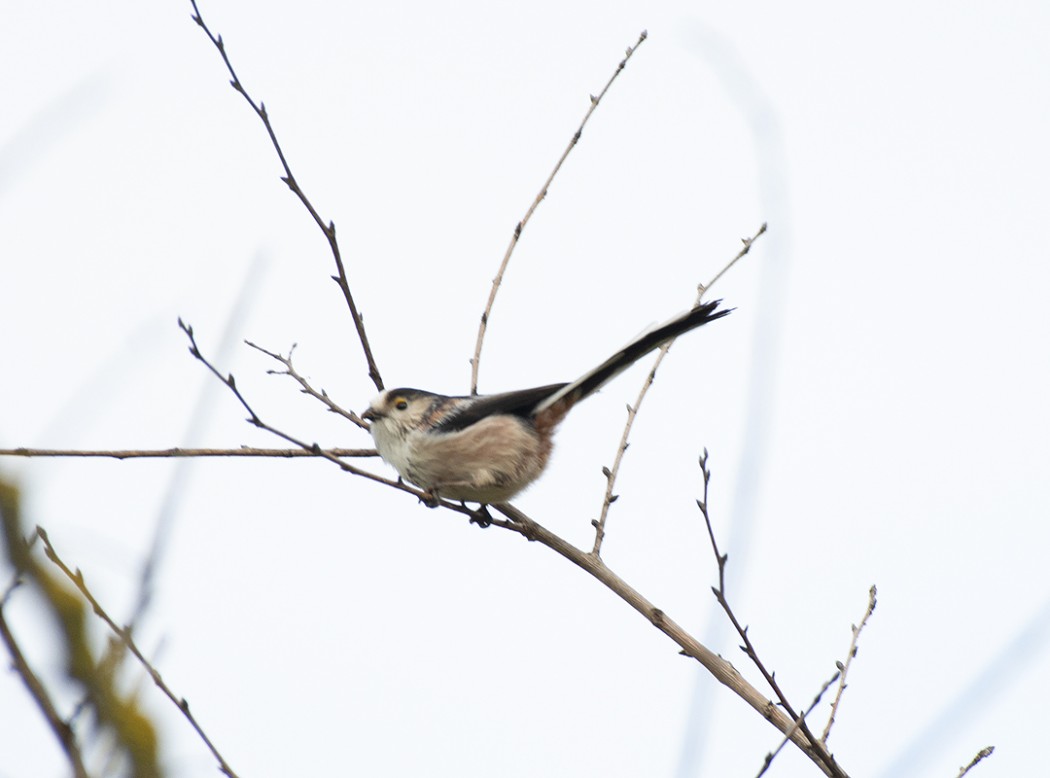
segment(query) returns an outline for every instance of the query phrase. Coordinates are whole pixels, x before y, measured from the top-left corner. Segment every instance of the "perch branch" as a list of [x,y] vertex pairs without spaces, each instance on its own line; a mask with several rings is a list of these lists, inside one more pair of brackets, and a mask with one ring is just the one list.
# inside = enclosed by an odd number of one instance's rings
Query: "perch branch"
[[777,705],[745,680],[731,663],[711,651],[607,567],[600,557],[583,551],[542,526],[511,505],[495,505],[495,509],[512,520],[507,528],[521,535],[528,540],[538,542],[559,554],[595,578],[627,603],[681,648],[681,653],[698,661],[717,681],[730,689],[786,736],[791,731],[790,738],[826,775],[838,778],[848,778],[837,764],[833,770],[805,734],[794,726],[793,715],[790,719]]

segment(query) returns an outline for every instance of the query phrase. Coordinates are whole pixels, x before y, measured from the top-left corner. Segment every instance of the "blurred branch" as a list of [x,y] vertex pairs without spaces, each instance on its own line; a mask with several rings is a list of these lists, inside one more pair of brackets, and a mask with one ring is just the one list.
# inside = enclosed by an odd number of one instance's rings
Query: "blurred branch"
[[983,760],[994,753],[994,746],[989,746],[979,751],[969,764],[961,768],[957,778],[962,778],[974,767]]
[[825,747],[813,734],[804,718],[795,712],[776,680],[775,673],[770,673],[760,659],[748,635],[748,628],[741,625],[726,597],[725,572],[728,555],[719,552],[708,510],[708,493],[711,473],[707,466],[708,454],[706,447],[698,461],[702,470],[704,495],[702,500],[697,500],[697,504],[704,518],[718,566],[719,584],[711,588],[717,600],[743,641],[742,649],[759,671],[776,696],[780,705],[792,721],[796,722],[807,743],[806,753],[816,762],[824,768],[828,775],[842,778],[845,774]]
[[326,224],[300,187],[292,172],[272,126],[264,103],[258,103],[248,94],[236,73],[226,51],[222,36],[213,34],[202,18],[195,0],[191,0],[194,12],[192,18],[201,28],[218,51],[231,77],[231,86],[242,95],[262,122],[284,170],[282,180],[299,199],[324,235],[328,243],[336,265],[337,275],[331,277],[338,284],[348,306],[367,363],[369,375],[378,390],[382,390],[384,386],[368,340],[361,315],[352,296],[337,239],[334,221],[330,221]]
[[477,394],[480,358],[489,318],[505,272],[512,254],[525,227],[539,205],[547,195],[549,187],[565,161],[582,136],[582,131],[593,113],[634,52],[647,39],[647,31],[643,30],[634,46],[626,48],[626,53],[604,87],[597,96],[590,95],[590,105],[579,126],[539,192],[523,218],[516,225],[510,242],[492,284],[487,303],[480,320],[474,355],[472,359],[471,395]]
[[834,699],[826,726],[821,737],[821,741],[826,743],[835,720],[843,693],[846,688],[846,680],[852,660],[857,654],[857,643],[861,632],[875,609],[877,590],[876,586],[872,585],[869,591],[869,601],[865,612],[858,625],[851,625],[852,637],[850,646],[845,663],[838,663],[841,674],[837,691]]
[[378,453],[373,449],[346,449],[340,448],[326,449],[316,452],[311,449],[284,449],[243,447],[229,449],[203,448],[187,448],[177,447],[164,449],[120,450],[39,449],[29,448],[0,449],[0,456],[33,457],[86,457],[123,459],[142,458],[213,457],[261,457],[284,458],[328,456],[335,457],[375,457]]
[[[661,346],[650,370],[645,379],[633,405],[627,405],[627,420],[617,450],[612,467],[603,467],[602,471],[607,479],[607,483],[599,519],[592,521],[592,525],[595,529],[595,537],[592,553],[599,555],[604,538],[606,521],[611,504],[619,497],[613,492],[623,458],[629,445],[629,437],[639,409],[653,383],[657,371],[674,342],[673,340]],[[706,286],[700,284],[693,306],[699,305],[707,291],[738,261],[750,251],[752,243],[766,231],[767,226],[764,222],[752,237],[742,239],[743,247],[715,276]]]
[[[50,727],[66,754],[76,778],[87,778],[88,774],[84,765],[82,755],[74,733],[69,723],[61,717],[47,691],[26,660],[6,620],[4,613],[4,607],[14,585],[5,592],[0,604],[0,636],[12,659],[13,670],[20,678]],[[0,481],[0,515],[7,516],[16,503],[17,496],[9,486]]]
[[[5,552],[18,573],[38,591],[48,613],[57,627],[55,638],[60,651],[64,654],[66,673],[82,687],[86,696],[85,705],[91,709],[101,725],[114,736],[116,749],[128,760],[131,773],[138,776],[160,776],[161,772],[157,757],[157,737],[153,724],[132,701],[122,697],[116,687],[116,678],[93,656],[83,601],[35,559],[22,533],[17,490],[7,483],[0,482],[0,512]],[[69,755],[76,772],[78,756],[73,757],[72,734],[64,734],[68,726],[54,711],[54,706],[40,707]],[[32,682],[29,675],[21,675],[28,688]],[[38,535],[46,542],[46,535],[38,528]],[[35,696],[39,706],[42,698]]]
[[177,697],[164,681],[160,673],[144,655],[133,638],[131,627],[119,627],[92,594],[80,570],[71,570],[57,554],[45,530],[38,526],[35,533],[43,542],[45,555],[69,579],[92,608],[95,614],[104,621],[122,645],[130,651],[149,674],[156,686],[177,706],[219,763],[219,768],[222,773],[230,778],[237,778],[237,776],[189,710],[189,705],[185,698]]

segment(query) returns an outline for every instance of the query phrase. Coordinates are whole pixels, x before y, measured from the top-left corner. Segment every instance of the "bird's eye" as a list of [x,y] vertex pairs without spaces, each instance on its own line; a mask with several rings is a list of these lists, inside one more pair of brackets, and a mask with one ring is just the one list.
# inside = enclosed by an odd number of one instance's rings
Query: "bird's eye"
[[406,410],[408,406],[408,402],[404,397],[400,397],[395,400],[394,405],[397,410]]

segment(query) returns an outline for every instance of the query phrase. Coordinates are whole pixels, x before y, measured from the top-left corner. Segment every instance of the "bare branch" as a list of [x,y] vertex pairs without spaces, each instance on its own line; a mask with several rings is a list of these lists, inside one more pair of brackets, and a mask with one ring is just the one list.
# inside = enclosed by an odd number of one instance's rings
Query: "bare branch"
[[369,375],[378,390],[382,390],[384,386],[368,340],[361,315],[352,296],[336,235],[336,229],[333,221],[325,222],[300,187],[292,172],[272,126],[265,106],[261,101],[257,104],[244,87],[234,69],[226,51],[222,36],[213,34],[202,18],[195,0],[190,0],[193,7],[193,19],[201,28],[218,51],[231,77],[231,86],[242,95],[262,122],[284,170],[282,180],[299,199],[324,235],[328,243],[336,265],[337,275],[331,277],[338,284],[348,306],[368,367]]
[[726,686],[783,733],[792,733],[789,737],[826,775],[847,778],[846,773],[833,762],[829,765],[827,760],[805,735],[794,726],[793,713],[791,719],[772,701],[748,683],[730,663],[710,650],[608,568],[600,557],[583,551],[548,530],[511,505],[495,505],[495,509],[512,520],[505,528],[518,533],[528,540],[538,542],[564,557],[598,580],[627,603],[679,646],[682,654],[698,661],[720,683]]
[[840,671],[837,670],[833,676],[825,682],[809,706],[799,719],[795,721],[790,731],[785,736],[776,749],[765,757],[763,765],[756,777],[759,778],[767,771],[776,757],[784,747],[790,740],[790,736],[800,727],[803,721],[817,706],[828,689],[840,676]]
[[80,570],[73,571],[67,566],[54,549],[45,530],[38,526],[35,533],[43,541],[45,554],[73,584],[92,607],[94,613],[104,621],[119,641],[130,651],[149,674],[156,686],[176,705],[218,762],[220,771],[230,778],[237,778],[236,774],[226,761],[190,711],[189,704],[185,698],[178,697],[164,681],[160,673],[144,655],[133,638],[131,628],[118,626],[97,600],[89,589]]
[[960,768],[960,772],[956,778],[962,778],[974,767],[983,760],[994,753],[994,746],[990,746],[984,748],[973,758],[969,764],[964,767]]
[[255,457],[284,458],[313,457],[329,455],[333,457],[375,457],[378,453],[373,449],[347,449],[341,448],[323,449],[323,454],[311,450],[243,447],[230,449],[173,447],[164,449],[124,450],[35,449],[29,448],[0,449],[0,456],[35,457],[66,457],[130,459],[135,458],[222,457]]
[[[42,612],[52,620],[55,644],[62,655],[65,673],[84,691],[83,707],[89,707],[99,725],[112,737],[114,747],[129,761],[128,770],[135,775],[159,775],[156,730],[149,718],[130,700],[123,696],[117,687],[113,676],[95,657],[87,625],[87,614],[81,599],[36,559],[22,532],[18,491],[13,485],[0,481],[0,547],[18,573],[33,586],[43,604]],[[45,715],[54,728],[57,715],[45,710]],[[56,733],[62,741],[65,737],[61,725]],[[23,681],[30,685],[29,676],[23,675]]]
[[[328,457],[344,470],[410,493],[433,508],[439,506],[470,516],[471,521],[484,526],[495,525],[546,545],[587,571],[624,599],[682,647],[683,653],[697,659],[720,681],[731,688],[783,732],[787,733],[794,723],[775,704],[748,684],[729,663],[719,657],[689,635],[606,567],[598,555],[583,552],[541,526],[510,505],[492,505],[510,521],[491,517],[485,506],[475,510],[443,500],[435,500],[432,495],[409,486],[400,480],[392,481],[358,469],[335,457]],[[192,328],[180,320],[179,324],[189,339],[191,354],[226,385],[249,414],[249,422],[307,450],[320,451],[316,444],[308,444],[265,423],[258,415],[240,392],[232,375],[224,376],[203,356],[196,342]],[[819,743],[815,745],[803,722],[801,732],[796,732],[790,737],[827,775],[845,778],[845,774],[822,750]]]
[[718,566],[719,585],[711,588],[717,601],[730,620],[743,642],[741,648],[759,671],[774,693],[782,708],[797,725],[805,739],[811,746],[816,761],[826,768],[828,775],[839,777],[846,775],[822,743],[817,740],[803,717],[797,714],[781,689],[775,677],[775,673],[770,673],[760,659],[748,633],[748,628],[741,625],[727,599],[725,583],[725,571],[728,555],[719,552],[708,510],[708,493],[711,473],[707,466],[708,454],[706,447],[698,460],[702,470],[704,495],[702,500],[696,500],[704,518]]
[[593,113],[634,52],[647,39],[647,31],[643,30],[634,46],[627,48],[625,56],[619,63],[615,71],[599,94],[590,96],[590,105],[579,126],[539,192],[523,218],[515,226],[511,239],[492,284],[488,300],[480,321],[474,355],[472,359],[471,394],[477,394],[480,358],[489,318],[500,286],[511,256],[525,227],[539,205],[546,198],[550,185],[568,156],[579,141],[585,126]]
[[301,387],[300,391],[322,402],[332,412],[342,416],[362,429],[368,430],[368,424],[364,421],[354,411],[347,411],[333,401],[323,389],[319,391],[314,389],[305,378],[296,371],[292,363],[292,355],[295,348],[295,344],[290,348],[287,356],[272,352],[250,341],[245,340],[246,344],[284,365],[284,370],[271,370],[267,372],[272,375],[287,375],[294,379]]
[[755,234],[749,238],[742,238],[743,247],[731,261],[724,267],[705,285],[698,285],[698,291],[697,302],[699,302],[703,297],[718,280],[741,259],[749,253],[752,243],[763,234],[767,231],[767,224],[764,222]]
[[837,691],[834,699],[826,726],[821,737],[821,741],[826,743],[835,720],[843,693],[846,688],[846,680],[852,660],[857,655],[857,643],[861,632],[875,609],[877,590],[876,586],[872,585],[869,591],[869,601],[865,612],[858,625],[851,625],[852,637],[845,663],[839,663],[841,674]]
[[4,602],[0,602],[0,636],[12,658],[13,669],[20,678],[50,727],[66,754],[76,778],[88,778],[82,755],[74,733],[68,722],[61,717],[43,684],[32,670],[25,658],[6,620],[3,610]]
[[[605,534],[605,527],[610,506],[617,498],[614,489],[623,457],[629,445],[629,437],[639,409],[653,383],[657,371],[674,342],[673,339],[659,348],[658,353],[633,405],[629,405],[627,420],[617,449],[612,468],[603,467],[603,473],[606,477],[607,483],[599,519],[591,522],[596,531],[592,553],[599,555]],[[750,251],[752,243],[766,231],[767,226],[764,222],[752,237],[742,239],[743,247],[715,276],[706,286],[701,284],[693,306],[699,305],[707,291],[738,261]]]

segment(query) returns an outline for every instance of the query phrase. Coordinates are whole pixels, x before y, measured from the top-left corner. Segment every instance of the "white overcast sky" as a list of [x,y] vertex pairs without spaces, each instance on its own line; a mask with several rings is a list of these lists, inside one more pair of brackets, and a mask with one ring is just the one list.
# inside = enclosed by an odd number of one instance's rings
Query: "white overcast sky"
[[[760,684],[712,603],[717,571],[694,500],[702,494],[696,455],[710,449],[712,518],[729,561],[730,600],[794,703],[805,707],[845,653],[874,582],[880,603],[862,639],[830,746],[852,776],[952,776],[984,745],[998,748],[972,775],[1027,776],[1045,769],[1050,683],[1050,258],[1045,227],[1050,210],[1050,6],[1045,3],[620,2],[288,3],[202,0],[201,13],[224,38],[246,87],[266,104],[296,175],[324,217],[336,221],[350,278],[386,383],[465,393],[478,318],[509,237],[597,92],[643,28],[650,34],[599,108],[521,240],[493,314],[480,372],[483,392],[574,379],[647,325],[679,311],[765,220],[770,230],[713,292],[737,312],[675,345],[639,417],[610,517],[604,559],[634,587]],[[484,531],[318,461],[1,461],[0,471],[23,485],[27,521],[41,524],[118,620],[129,618],[144,558],[167,495],[177,498],[152,608],[138,635],[239,775],[754,776],[779,734],[700,671],[632,609],[550,551],[497,528]],[[361,411],[374,394],[320,233],[281,182],[273,149],[183,1],[90,3],[5,3],[0,45],[0,445],[103,448],[279,444],[249,426],[231,396],[188,355],[175,317],[182,316],[269,422],[322,445],[368,446],[369,438],[301,394],[242,339],[281,351],[298,342],[297,367],[344,405]],[[616,443],[645,369],[634,368],[566,420],[548,473],[516,504],[570,541],[588,547]],[[0,674],[0,778],[67,775],[60,751],[14,674]],[[215,763],[175,709],[145,682],[141,694],[161,727],[164,763],[174,776],[215,775]],[[33,596],[18,591],[5,609],[34,663],[72,709]],[[815,776],[810,762],[786,750],[771,775]]]

